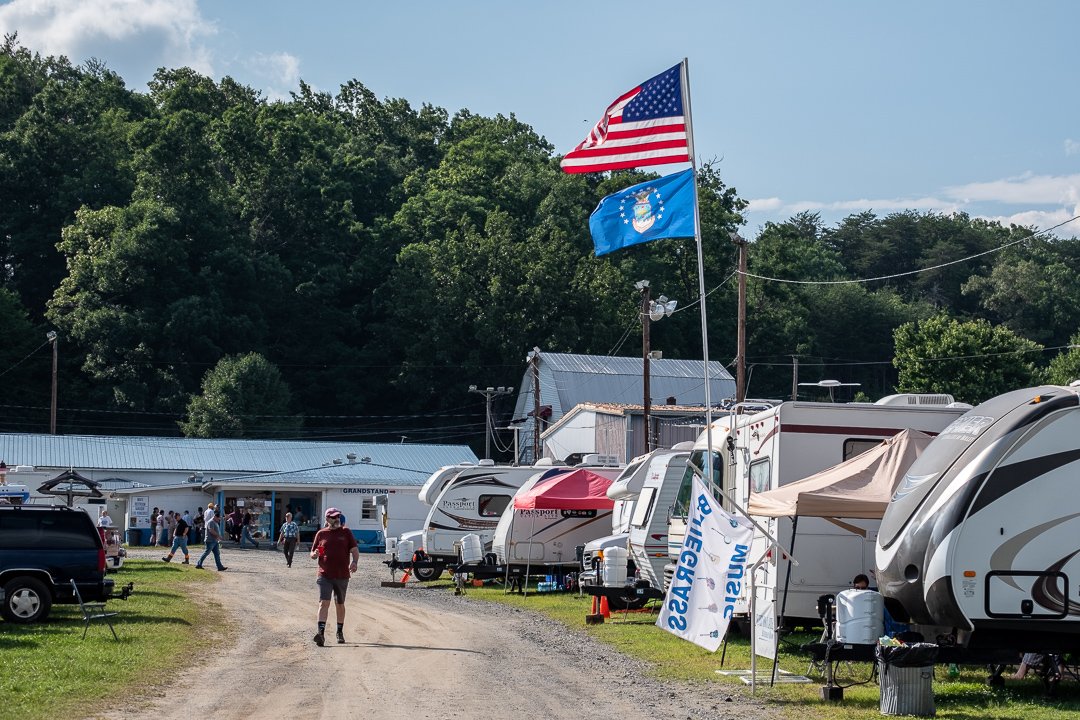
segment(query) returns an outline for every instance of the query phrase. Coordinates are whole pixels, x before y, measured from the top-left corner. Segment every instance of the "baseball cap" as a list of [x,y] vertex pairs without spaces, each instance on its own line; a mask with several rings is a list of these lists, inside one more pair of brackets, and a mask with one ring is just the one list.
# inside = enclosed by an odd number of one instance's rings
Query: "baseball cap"
[[324,514],[325,517],[328,518],[342,515],[341,511],[335,507],[331,507],[326,510]]

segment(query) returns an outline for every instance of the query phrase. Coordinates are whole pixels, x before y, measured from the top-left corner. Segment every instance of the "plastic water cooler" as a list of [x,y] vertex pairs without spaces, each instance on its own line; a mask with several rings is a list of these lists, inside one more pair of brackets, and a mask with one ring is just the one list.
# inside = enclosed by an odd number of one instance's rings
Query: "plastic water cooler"
[[884,632],[884,609],[883,596],[876,591],[868,590],[849,589],[836,594],[836,640],[844,643],[874,645]]
[[626,586],[628,562],[628,553],[627,548],[613,547],[605,550],[602,567],[602,582],[603,586],[620,587]]
[[461,555],[462,563],[467,564],[471,564],[480,563],[483,558],[483,550],[480,536],[474,533],[470,533],[463,536],[461,540]]

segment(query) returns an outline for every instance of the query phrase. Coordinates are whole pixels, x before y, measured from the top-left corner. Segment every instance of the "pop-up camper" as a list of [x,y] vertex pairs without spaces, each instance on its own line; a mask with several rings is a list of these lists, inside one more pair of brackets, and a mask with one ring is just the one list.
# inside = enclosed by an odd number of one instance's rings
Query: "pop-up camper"
[[1004,393],[978,406],[945,428],[907,472],[885,513],[876,542],[877,581],[889,611],[896,618],[922,624],[960,629],[959,640],[971,648],[1006,648],[1034,652],[1059,652],[1080,650],[1080,391],[1079,387],[1044,386]]

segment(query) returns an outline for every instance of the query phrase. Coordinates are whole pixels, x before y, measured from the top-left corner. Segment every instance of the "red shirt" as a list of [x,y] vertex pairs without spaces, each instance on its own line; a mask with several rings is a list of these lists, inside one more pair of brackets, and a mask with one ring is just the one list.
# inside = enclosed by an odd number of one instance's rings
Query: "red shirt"
[[321,547],[318,557],[318,575],[333,579],[346,579],[350,577],[351,549],[358,547],[357,541],[350,529],[343,527],[333,528],[325,527],[317,532],[313,540],[312,547],[317,553]]

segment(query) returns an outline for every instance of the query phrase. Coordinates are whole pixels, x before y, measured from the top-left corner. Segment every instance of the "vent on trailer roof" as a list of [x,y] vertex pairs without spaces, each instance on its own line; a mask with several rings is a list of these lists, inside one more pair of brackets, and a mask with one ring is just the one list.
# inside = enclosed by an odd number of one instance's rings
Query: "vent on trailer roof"
[[945,407],[955,402],[955,399],[949,394],[915,393],[906,393],[887,396],[876,401],[875,405],[894,406],[934,406]]

